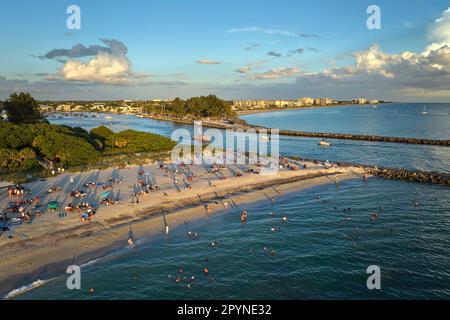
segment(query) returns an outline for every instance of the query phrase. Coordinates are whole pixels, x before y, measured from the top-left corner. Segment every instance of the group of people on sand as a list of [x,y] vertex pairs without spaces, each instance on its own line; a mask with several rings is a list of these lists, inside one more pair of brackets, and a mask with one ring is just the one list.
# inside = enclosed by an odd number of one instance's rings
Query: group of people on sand
[[70,195],[71,195],[71,197],[78,199],[82,199],[86,197],[87,195],[87,193],[82,190],[75,190],[73,191],[72,191]]
[[62,189],[62,188],[58,186],[52,186],[47,192],[48,194],[52,194],[57,193],[63,190]]
[[52,168],[51,171],[52,176],[61,175],[59,174],[64,174],[65,172],[65,168],[60,166],[55,170],[56,169]]
[[8,197],[11,198],[19,198],[24,196],[26,192],[25,188],[22,185],[18,184],[13,187],[12,186],[8,187]]
[[93,189],[96,188],[97,184],[95,183],[97,182],[89,181],[83,184],[84,188],[89,188]]

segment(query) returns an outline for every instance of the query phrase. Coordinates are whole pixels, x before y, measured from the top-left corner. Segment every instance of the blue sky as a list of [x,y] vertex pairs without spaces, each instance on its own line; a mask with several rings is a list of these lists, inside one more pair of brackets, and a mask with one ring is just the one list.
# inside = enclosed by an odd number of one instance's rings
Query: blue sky
[[[0,38],[3,44],[0,53],[0,98],[5,98],[13,91],[28,91],[40,99],[142,99],[184,97],[212,93],[227,99],[264,98],[270,99],[295,98],[305,96],[328,96],[340,99],[349,99],[360,96],[405,101],[450,101],[450,62],[446,35],[442,28],[450,19],[446,11],[450,6],[449,1],[366,1],[362,0],[326,1],[242,1],[228,0],[108,1],[104,0],[88,1],[30,1],[3,1],[0,5]],[[90,52],[83,56],[64,55],[50,58],[43,57],[55,50],[70,49],[77,44],[102,47],[101,52]],[[367,6],[377,4],[381,10],[382,30],[369,30],[366,26]],[[66,29],[67,7],[74,4],[81,8],[81,30]],[[108,39],[120,44],[120,50],[110,49],[101,39]],[[431,50],[425,49],[433,44],[440,44]]]

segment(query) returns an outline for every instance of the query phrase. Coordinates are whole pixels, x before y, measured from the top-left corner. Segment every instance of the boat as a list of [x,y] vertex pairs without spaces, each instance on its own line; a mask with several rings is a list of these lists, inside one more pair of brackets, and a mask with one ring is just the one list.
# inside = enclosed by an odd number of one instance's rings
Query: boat
[[105,116],[105,119],[112,119],[112,117],[110,116]]
[[265,141],[269,141],[270,139],[270,137],[266,135],[262,135],[261,137],[260,135],[260,140]]
[[331,143],[325,140],[321,140],[319,143],[320,146],[331,146]]
[[422,110],[422,115],[427,115],[428,114],[427,107],[425,104],[423,111]]
[[371,106],[373,107],[371,108],[378,109],[378,106],[374,105]]
[[193,140],[198,141],[202,141],[200,142],[207,143],[212,142],[212,138],[208,136],[204,135],[198,135],[193,137]]

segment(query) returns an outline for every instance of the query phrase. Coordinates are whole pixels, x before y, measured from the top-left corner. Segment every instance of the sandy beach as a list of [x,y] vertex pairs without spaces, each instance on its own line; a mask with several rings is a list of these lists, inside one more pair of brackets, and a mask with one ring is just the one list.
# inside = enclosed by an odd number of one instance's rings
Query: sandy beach
[[[192,221],[216,214],[231,212],[238,219],[246,203],[264,200],[271,201],[287,193],[323,184],[336,183],[336,176],[341,180],[358,178],[363,173],[362,169],[353,167],[331,168],[318,164],[308,163],[308,169],[296,170],[281,169],[278,173],[269,175],[251,173],[260,169],[255,165],[228,165],[217,172],[210,172],[210,168],[205,166],[186,166],[182,168],[167,162],[167,168],[163,171],[157,163],[144,166],[132,166],[122,169],[98,170],[73,174],[63,174],[56,177],[23,185],[30,191],[31,196],[40,195],[41,199],[43,214],[34,218],[32,223],[23,223],[12,228],[8,236],[4,233],[0,238],[0,295],[3,296],[14,289],[40,279],[47,279],[65,272],[67,266],[74,264],[79,265],[105,255],[116,249],[126,247],[130,226],[136,239],[149,239],[153,237],[165,237],[166,226],[172,231],[187,221]],[[87,202],[97,209],[90,222],[81,222],[79,212],[69,212],[62,218],[58,215],[70,203],[75,204],[81,201]],[[110,179],[122,182],[114,184],[111,195],[117,202],[109,206],[101,205],[100,200],[105,186]],[[158,189],[140,196],[137,204],[135,194],[140,192],[142,187],[138,185],[138,179],[157,185]],[[0,204],[3,210],[12,199],[8,198],[7,191],[3,189],[0,196]],[[71,198],[71,192],[81,189],[86,192],[86,197],[81,200]],[[59,208],[56,212],[49,211],[45,204],[56,200],[59,204]],[[57,185],[62,191],[47,195],[46,191]],[[95,182],[97,186],[85,189],[84,183]],[[188,175],[193,175],[193,181],[187,181]]]

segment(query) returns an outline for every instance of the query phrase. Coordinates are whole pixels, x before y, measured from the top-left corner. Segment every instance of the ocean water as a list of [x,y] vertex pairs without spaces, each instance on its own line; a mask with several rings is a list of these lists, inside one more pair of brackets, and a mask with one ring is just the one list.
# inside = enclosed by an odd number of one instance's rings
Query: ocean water
[[[366,182],[355,180],[342,182],[340,186],[328,185],[313,188],[278,198],[273,206],[268,199],[238,209],[248,209],[250,219],[245,226],[240,223],[240,211],[228,211],[187,224],[173,231],[168,239],[160,237],[131,249],[123,249],[82,269],[82,291],[71,291],[66,288],[66,275],[61,276],[36,289],[20,295],[17,299],[312,299],[406,299],[427,298],[450,299],[450,229],[449,192],[446,187],[425,185],[373,178]],[[377,265],[381,270],[381,291],[367,290],[367,267]],[[200,239],[191,241],[187,235],[188,231],[198,232]],[[379,213],[378,221],[371,222],[370,216],[374,211]],[[217,247],[211,247],[210,243],[216,240],[221,241]],[[186,281],[176,282],[176,277],[186,277]],[[95,288],[95,295],[88,294],[89,288]],[[289,217],[286,223],[281,222],[282,215]],[[202,271],[208,267],[208,276]],[[417,208],[412,201],[420,202]],[[272,227],[278,228],[276,232],[271,231]],[[192,275],[197,280],[190,282]]]
[[[425,298],[450,299],[450,192],[448,187],[371,178],[367,183],[358,179],[342,182],[338,188],[333,184],[313,188],[297,192],[278,198],[273,206],[269,201],[256,202],[238,210],[225,212],[191,223],[172,231],[168,239],[158,238],[143,242],[135,248],[119,250],[82,268],[82,291],[71,291],[65,288],[66,276],[62,275],[32,290],[25,286],[16,299],[410,299]],[[450,153],[448,147],[436,147],[332,140],[332,148],[319,148],[316,139],[281,137],[280,142],[281,153],[285,155],[334,160],[445,172],[450,172]],[[329,121],[317,122],[328,117],[328,112],[344,113],[355,112],[363,107],[326,108],[313,110],[315,118],[307,121],[311,131],[354,132],[390,135],[418,136],[449,139],[449,118],[444,115],[449,105],[428,105],[427,110],[432,115],[439,110],[440,117],[425,129],[415,122],[421,122],[421,105],[397,105],[391,104],[375,109],[366,106],[361,112],[371,119],[366,123],[377,123],[378,128],[360,122],[362,118],[348,116],[332,125]],[[119,131],[128,128],[159,133],[168,136],[179,126],[170,123],[127,116],[114,116],[112,128]],[[291,111],[284,111],[271,123],[287,130],[298,121],[295,129],[306,130],[301,124],[303,115],[311,110],[301,110],[294,119]],[[367,290],[367,268],[374,264],[381,268],[381,291]],[[63,118],[56,123],[93,128],[105,119],[91,118],[89,122]],[[262,118],[271,117],[272,113],[247,116],[247,121],[264,125]],[[249,224],[241,225],[239,218],[240,210],[249,210]],[[419,118],[404,122],[388,119],[404,112],[409,114],[406,118]],[[200,240],[189,240],[187,231],[199,232]],[[376,211],[379,215],[378,221],[371,222],[370,215]],[[213,249],[209,243],[219,239],[220,245]],[[282,223],[280,219],[284,215],[288,215],[288,223]],[[186,277],[186,281],[176,282],[177,277]],[[87,290],[95,287],[95,294],[90,295]],[[208,276],[203,273],[204,267],[209,269]],[[392,114],[383,108],[391,108]],[[188,281],[194,275],[195,281]]]
[[[257,114],[241,117],[251,123],[281,129],[289,129],[310,131],[363,133],[385,135],[400,135],[395,133],[396,127],[401,128],[402,136],[446,139],[450,139],[450,104],[427,104],[428,116],[421,115],[423,104],[381,104],[378,109],[357,106],[345,107],[322,108],[310,110],[292,110]],[[280,153],[284,155],[331,161],[342,161],[387,167],[391,167],[450,173],[450,154],[449,149],[438,146],[414,145],[344,140],[329,140],[334,146],[327,148],[317,146],[320,139],[280,136]],[[174,129],[187,129],[192,132],[192,126],[176,124],[169,122],[139,118],[128,115],[110,115],[113,119],[106,119],[104,114],[94,118],[90,116],[86,118],[64,117],[60,119],[50,119],[51,123],[80,127],[89,130],[100,125],[106,125],[115,131],[131,129],[156,133],[170,138]],[[377,127],[372,127],[367,123],[377,123]],[[340,120],[331,120],[335,118]],[[366,121],[362,119],[371,119]]]
[[[391,104],[381,104],[375,109],[371,105],[334,107],[303,109],[264,113],[242,116],[243,119],[252,124],[257,124],[271,128],[281,128],[289,130],[297,130],[311,132],[328,132],[407,137],[438,139],[450,139],[450,104],[446,103],[425,104],[421,103],[393,103]],[[427,115],[421,114],[425,110]]]

